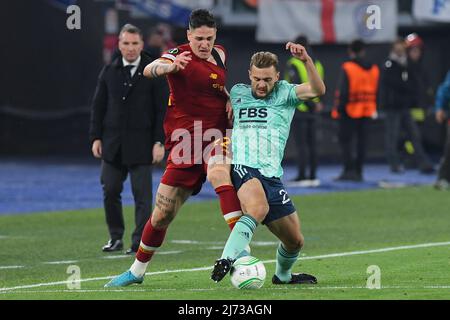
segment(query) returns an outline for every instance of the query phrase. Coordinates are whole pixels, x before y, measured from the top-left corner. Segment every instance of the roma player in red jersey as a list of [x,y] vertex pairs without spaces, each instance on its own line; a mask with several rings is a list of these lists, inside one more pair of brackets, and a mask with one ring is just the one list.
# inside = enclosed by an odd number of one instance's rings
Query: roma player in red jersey
[[239,201],[231,181],[229,164],[224,160],[227,155],[229,139],[225,136],[228,124],[227,109],[228,94],[225,88],[226,76],[226,50],[215,43],[217,29],[214,17],[206,10],[199,9],[191,13],[187,35],[189,43],[167,51],[158,59],[144,68],[144,75],[150,77],[167,76],[170,88],[170,97],[164,125],[166,137],[165,146],[169,153],[166,169],[157,191],[155,208],[144,229],[140,246],[133,264],[129,270],[110,281],[105,287],[125,286],[134,283],[142,283],[147,266],[154,253],[162,244],[168,227],[182,205],[190,196],[198,193],[206,179],[211,183],[219,197],[221,210],[231,230],[242,214]]

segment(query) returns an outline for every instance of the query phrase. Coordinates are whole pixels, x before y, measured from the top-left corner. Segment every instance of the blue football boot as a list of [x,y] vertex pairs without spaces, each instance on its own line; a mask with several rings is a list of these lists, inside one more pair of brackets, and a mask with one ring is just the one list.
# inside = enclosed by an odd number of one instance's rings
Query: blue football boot
[[111,281],[104,285],[104,287],[122,287],[130,285],[136,283],[136,284],[140,284],[144,281],[144,277],[137,277],[132,274],[130,270],[128,270],[120,275],[113,278]]

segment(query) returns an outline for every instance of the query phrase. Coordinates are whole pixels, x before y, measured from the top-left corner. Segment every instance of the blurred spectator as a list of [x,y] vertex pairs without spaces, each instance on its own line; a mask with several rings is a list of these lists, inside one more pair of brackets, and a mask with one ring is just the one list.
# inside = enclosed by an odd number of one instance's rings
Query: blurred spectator
[[387,160],[392,173],[400,173],[404,170],[402,165],[398,148],[401,133],[405,132],[413,147],[413,153],[419,164],[421,172],[426,173],[430,173],[434,170],[431,162],[426,155],[423,149],[419,130],[411,115],[410,108],[414,99],[414,88],[408,67],[408,61],[406,49],[406,42],[402,39],[398,39],[393,44],[389,56],[384,65],[380,85],[381,95],[380,104],[386,113],[386,120],[385,143]]
[[155,60],[161,56],[162,52],[166,51],[165,50],[165,45],[162,33],[156,28],[151,28],[147,37],[144,50]]
[[439,87],[437,91],[435,106],[435,111],[436,119],[438,123],[443,123],[447,118],[447,136],[445,145],[443,158],[441,160],[437,180],[435,184],[435,188],[443,190],[449,188],[450,180],[450,120],[449,116],[450,106],[450,70],[449,70],[443,83]]
[[[298,175],[294,182],[300,186],[311,187],[319,186],[320,182],[316,177],[317,165],[316,133],[317,129],[318,113],[323,110],[323,105],[318,97],[314,99],[302,102],[298,107],[294,115],[293,128],[293,136],[297,146],[297,153]],[[299,84],[308,82],[308,75],[304,63],[295,57],[291,57],[286,64],[286,70],[284,78],[289,82]],[[324,70],[320,61],[314,58],[311,47],[310,47],[306,36],[300,35],[294,42],[305,47],[307,51],[312,58],[321,78],[324,79]],[[309,165],[309,173],[307,176],[306,169]]]
[[166,105],[168,98],[168,89],[166,83],[163,79],[148,79],[143,76],[143,69],[153,61],[142,52],[143,46],[142,34],[139,29],[127,23],[119,33],[119,45],[120,55],[110,64],[105,66],[100,74],[92,104],[91,122],[89,132],[93,155],[102,159],[101,172],[101,182],[103,189],[104,206],[110,239],[102,249],[106,252],[121,250],[123,246],[124,224],[121,197],[124,182],[129,173],[135,205],[135,222],[136,226],[132,236],[131,246],[125,253],[130,254],[138,250],[143,229],[150,215],[152,208],[152,164],[162,161],[164,154],[164,135],[162,125]]
[[[412,118],[416,123],[420,134],[420,129],[426,118],[427,113],[431,113],[434,97],[434,93],[429,80],[429,76],[423,62],[423,55],[425,47],[423,40],[416,33],[412,33],[405,37],[405,41],[408,55],[408,67],[411,89],[411,101],[410,110]],[[412,141],[408,140],[408,137],[402,137],[404,146],[403,150],[405,166],[413,168],[420,167],[420,163],[417,162],[418,157],[415,156],[415,149],[413,146]],[[431,174],[435,170],[429,170]],[[419,141],[422,145],[422,140]]]
[[[332,114],[333,118],[339,118],[339,139],[342,151],[343,161],[343,172],[334,180],[341,181],[363,181],[363,166],[365,159],[367,144],[367,131],[368,121],[377,116],[377,98],[379,75],[379,70],[378,66],[365,60],[365,45],[363,41],[359,40],[354,40],[349,47],[349,52],[350,60],[342,64],[336,92],[336,103]],[[353,137],[356,137],[356,158],[353,157]]]
[[150,29],[146,39],[145,48],[144,50],[154,59],[156,59],[160,57],[162,53],[172,48],[176,47],[176,43],[172,39],[172,27],[169,25],[164,23],[160,23]]
[[423,62],[424,42],[416,33],[411,33],[405,39],[408,56],[408,68],[409,68],[412,81],[411,85],[413,86],[414,97],[411,108],[417,111],[413,112],[417,121],[424,121],[424,112],[433,105],[434,93],[430,83],[429,76]]

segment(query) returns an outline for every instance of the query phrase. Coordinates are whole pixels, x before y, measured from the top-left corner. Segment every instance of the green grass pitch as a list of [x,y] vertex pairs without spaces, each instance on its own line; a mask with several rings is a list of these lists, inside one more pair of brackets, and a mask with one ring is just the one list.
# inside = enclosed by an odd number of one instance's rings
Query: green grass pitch
[[[105,254],[99,249],[108,239],[103,211],[99,209],[0,217],[0,300],[15,299],[166,299],[170,300],[193,299],[267,300],[310,299],[450,299],[450,195],[446,192],[438,192],[429,187],[399,189],[349,192],[292,197],[299,212],[306,241],[301,257],[294,267],[294,271],[314,274],[320,282],[316,285],[294,286],[276,286],[271,284],[277,240],[264,226],[259,226],[253,239],[252,254],[264,261],[268,275],[263,288],[251,291],[234,289],[227,277],[216,285],[210,279],[211,266],[220,255],[229,232],[219,211],[218,201],[185,204],[169,230],[164,244],[152,260],[144,283],[120,289],[104,289],[103,285],[112,277],[128,269],[134,258],[119,253]],[[380,268],[381,289],[367,289],[367,279],[372,275],[366,271],[372,264]],[[72,276],[68,269],[72,264],[79,268],[82,281],[79,289],[70,288]],[[133,224],[133,208],[127,207],[125,211],[127,230],[124,244],[128,245]]]

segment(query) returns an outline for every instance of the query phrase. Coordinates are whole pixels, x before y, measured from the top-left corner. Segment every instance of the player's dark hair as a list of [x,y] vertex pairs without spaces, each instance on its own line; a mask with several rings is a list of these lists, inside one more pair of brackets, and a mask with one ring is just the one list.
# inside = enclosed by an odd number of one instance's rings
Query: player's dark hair
[[278,72],[278,56],[270,52],[256,52],[252,57],[250,63],[250,70],[252,66],[254,66],[258,68],[269,68],[273,65]]
[[299,35],[295,40],[294,42],[297,44],[299,44],[306,48],[307,47],[309,46],[308,39],[305,35]]
[[309,41],[306,35],[300,34],[294,41],[294,43],[302,45],[307,51],[310,56],[314,61],[314,57],[312,49],[310,46]]
[[125,32],[133,34],[138,34],[140,37],[142,41],[143,39],[143,34],[141,30],[137,27],[131,24],[125,24],[121,29],[119,35],[120,35]]
[[212,13],[211,14],[208,10],[202,9],[198,9],[191,12],[189,20],[189,28],[191,29],[195,29],[204,26],[211,28],[215,28],[217,27],[216,23],[215,18]]
[[361,52],[363,52],[365,48],[365,44],[362,40],[358,39],[353,41],[352,41],[349,46],[349,50],[353,53],[357,55],[361,54]]

